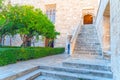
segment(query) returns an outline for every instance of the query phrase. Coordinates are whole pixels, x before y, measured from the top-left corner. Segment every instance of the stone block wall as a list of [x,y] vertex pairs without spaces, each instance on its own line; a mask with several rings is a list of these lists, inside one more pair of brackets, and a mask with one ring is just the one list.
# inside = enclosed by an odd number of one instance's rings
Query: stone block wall
[[114,79],[112,80],[120,80],[120,0],[110,0],[110,8],[111,12],[110,10],[111,18],[110,20],[111,24],[111,44],[112,58],[112,69],[114,77]]
[[98,8],[98,4],[99,0],[85,0],[87,1],[81,0],[74,0],[76,1],[72,0],[10,0],[12,4],[24,5],[24,4],[28,5],[32,5],[36,7],[36,8],[40,8],[44,13],[46,11],[46,7],[44,6],[51,4],[56,4],[56,10],[55,25],[57,31],[61,33],[60,34],[55,41],[55,47],[65,47],[66,45],[67,38],[67,34],[72,34],[75,29],[80,22],[82,17],[81,18],[82,14],[82,9],[87,9],[91,8],[89,9],[93,8],[94,10],[94,12],[95,16]]
[[102,37],[103,41],[103,50],[105,51],[109,51],[110,49],[110,16],[104,16],[103,19],[104,17],[103,22],[103,39]]

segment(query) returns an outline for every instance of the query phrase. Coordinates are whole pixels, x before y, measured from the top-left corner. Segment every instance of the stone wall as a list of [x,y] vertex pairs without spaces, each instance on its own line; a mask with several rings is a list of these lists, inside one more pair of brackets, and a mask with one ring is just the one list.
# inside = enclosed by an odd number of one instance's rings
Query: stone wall
[[112,80],[120,80],[120,0],[110,0],[110,4],[111,12],[110,10],[111,18],[110,20],[111,24],[111,44],[112,58],[112,69],[114,77],[114,79]]
[[98,33],[99,38],[102,48],[104,47],[103,43],[104,31],[103,32],[104,26],[103,28],[104,24],[104,13],[109,0],[101,0],[99,6],[98,13],[97,11],[97,16],[95,22],[96,29]]
[[[10,0],[12,4],[16,4],[23,5],[23,4],[32,5],[36,7],[36,8],[40,8],[44,13],[46,11],[45,6],[45,5],[52,4],[56,4],[56,16],[55,23],[56,29],[59,33],[60,31],[60,34],[55,41],[55,47],[65,47],[66,45],[67,38],[67,34],[72,34],[75,29],[80,22],[82,17],[81,18],[82,14],[82,9],[87,9],[91,8],[89,9],[93,8],[94,9],[94,14],[95,16],[98,8],[98,1],[100,0],[85,0],[87,1],[81,0],[74,0],[76,1],[72,0]],[[92,13],[93,13],[93,12],[89,12]]]
[[110,49],[110,16],[104,16],[103,19],[103,39],[102,37],[103,41],[103,50],[105,51],[109,51]]

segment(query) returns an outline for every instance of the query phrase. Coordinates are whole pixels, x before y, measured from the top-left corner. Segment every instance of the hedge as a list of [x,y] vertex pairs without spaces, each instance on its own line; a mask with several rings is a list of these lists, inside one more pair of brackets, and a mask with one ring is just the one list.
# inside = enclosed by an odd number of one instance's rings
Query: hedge
[[39,58],[47,56],[59,54],[64,52],[66,50],[63,48],[42,48],[38,47],[36,48],[32,47],[34,48],[6,48],[6,50],[0,51],[0,66],[2,66],[10,64],[15,63],[19,61],[23,61],[33,59]]

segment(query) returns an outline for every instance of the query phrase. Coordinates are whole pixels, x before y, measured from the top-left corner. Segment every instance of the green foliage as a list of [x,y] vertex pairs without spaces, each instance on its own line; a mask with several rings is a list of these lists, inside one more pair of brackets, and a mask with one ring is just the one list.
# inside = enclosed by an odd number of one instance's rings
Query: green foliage
[[14,35],[18,34],[27,36],[27,39],[30,40],[34,37],[32,36],[36,36],[37,39],[39,35],[43,36],[47,38],[56,38],[57,34],[58,36],[59,34],[60,33],[56,32],[54,24],[50,21],[46,15],[42,13],[43,12],[39,9],[36,9],[32,6],[26,6],[28,5],[20,6],[17,5],[13,6],[9,5],[0,12],[0,33],[1,37],[3,35]]
[[0,49],[6,49],[9,48],[7,49],[18,48],[22,48],[19,46],[0,46]]
[[[17,33],[22,34],[24,34],[32,36],[42,35],[46,37],[53,38],[57,37],[56,36],[56,34],[58,34],[55,30],[55,28],[51,21],[49,20],[45,14],[44,15],[40,9],[34,9],[34,7],[32,6],[19,6],[15,5],[17,6],[8,6],[7,9],[2,12],[1,11],[1,16],[5,17],[7,21],[5,22],[7,23],[2,24],[0,24],[1,25],[5,27],[3,28],[2,28],[4,32],[9,33],[13,35]],[[2,23],[4,22],[4,17],[3,19],[2,17],[3,21]]]
[[6,65],[9,64],[16,63],[18,61],[23,61],[33,59],[39,58],[52,55],[59,54],[64,52],[64,48],[48,48],[38,47],[34,48],[36,47],[21,48],[17,47],[19,48],[6,48],[5,50],[1,51],[0,52],[0,66]]
[[3,5],[3,1],[5,0],[0,0],[0,7],[1,9]]
[[3,25],[4,24],[6,20],[4,15],[0,14],[0,25]]

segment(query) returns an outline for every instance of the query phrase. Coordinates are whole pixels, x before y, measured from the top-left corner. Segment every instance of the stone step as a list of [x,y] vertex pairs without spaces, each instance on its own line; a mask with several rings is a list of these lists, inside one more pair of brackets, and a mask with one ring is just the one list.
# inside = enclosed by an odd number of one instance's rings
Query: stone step
[[88,38],[82,37],[78,37],[77,40],[87,40],[91,41],[89,40],[96,41],[100,41],[96,38],[91,37],[93,38],[90,37]]
[[99,48],[91,48],[93,47],[88,48],[80,47],[76,47],[75,50],[85,51],[89,50],[90,51],[101,51],[103,49]]
[[95,31],[96,30],[95,27],[94,27],[88,26],[90,27],[81,27],[82,30],[94,30]]
[[94,46],[100,46],[100,43],[96,42],[85,42],[81,41],[76,43],[76,44],[80,44],[77,46],[81,45],[80,46],[82,45],[91,46],[93,45]]
[[27,74],[25,74],[25,75],[15,79],[16,80],[32,80],[37,77],[41,74],[40,70],[38,70],[40,69],[36,70]]
[[[112,78],[108,78],[98,77],[90,75],[91,76],[87,75],[75,73],[72,73],[59,71],[47,70],[49,69],[45,70],[43,69],[39,69],[37,70],[36,70],[23,76],[16,79],[14,80],[82,80],[80,79],[84,80],[82,79],[87,80],[95,80],[93,79],[98,80],[112,80]],[[109,74],[108,72],[107,74]],[[44,79],[43,77],[44,75]]]
[[80,49],[78,48],[83,49],[101,49],[100,45],[96,45],[88,44],[81,45],[83,44],[76,44],[76,48]]
[[85,37],[78,37],[77,40],[83,40],[81,39],[85,40],[83,39],[87,40],[89,39],[92,40],[98,40],[99,42],[98,38],[94,37],[87,37],[83,36]]
[[82,32],[78,35],[82,35],[85,36],[83,35],[89,36],[87,35],[96,36],[97,38],[97,33],[92,33],[86,32]]
[[77,54],[86,54],[97,55],[101,55],[103,53],[101,52],[95,52],[87,51],[83,51],[75,50],[74,53]]
[[95,46],[87,45],[82,46],[84,45],[78,45],[80,44],[76,45],[75,49],[88,49],[92,50],[97,49],[97,50],[101,50],[103,49],[99,46]]
[[90,40],[95,41],[93,40],[97,41],[95,40],[99,41],[98,38],[94,37],[87,37],[83,36],[85,37],[79,37],[77,38],[78,42],[80,40]]
[[91,38],[97,38],[97,35],[95,34],[82,34],[82,33],[78,35],[79,39],[81,37],[86,38],[84,37]]
[[9,72],[9,77],[7,74],[6,78],[4,75],[3,78],[0,79],[1,80],[14,80],[19,77],[23,76],[32,72],[38,70],[39,67],[37,65],[36,67],[28,68],[30,69],[25,69],[22,71],[14,72],[16,73],[11,72],[11,75]]
[[81,32],[89,32],[93,33],[93,32],[97,33],[95,29],[93,28],[89,28],[85,29],[87,28],[82,28]]
[[101,50],[96,51],[98,50],[76,50],[76,51],[89,53],[102,53]]
[[38,70],[39,67],[37,66],[38,67],[29,68],[31,69],[26,69],[17,73],[12,74],[12,73],[7,77],[6,77],[2,79],[0,79],[1,80],[15,80],[20,77],[30,73],[35,71]]
[[79,42],[81,43],[76,43],[76,46],[79,47],[98,47],[102,46],[98,43],[83,43]]
[[80,39],[82,38],[87,39],[97,39],[99,38],[95,35],[81,35],[77,37],[79,38],[77,39],[81,38]]
[[89,29],[94,29],[95,31],[95,27],[91,26],[86,26],[88,27],[83,26],[83,27],[80,28],[82,29],[86,29],[84,30]]
[[98,40],[98,37],[95,35],[90,36],[92,35],[80,35],[76,38],[79,39],[94,39]]
[[92,45],[95,46],[100,46],[100,43],[96,42],[87,42],[81,41],[77,41],[76,45],[77,44],[81,45],[92,46]]
[[[69,68],[65,67],[55,67],[51,66],[53,67],[47,66],[40,66],[39,69],[35,70],[32,72],[24,74],[25,75],[15,79],[16,80],[78,80],[82,79],[87,80],[95,80],[93,79],[98,80],[112,80],[112,76],[111,72],[105,71],[90,70],[86,69]],[[19,75],[22,73],[18,74]],[[44,75],[44,79],[43,77]]]
[[107,65],[103,64],[105,65],[99,63],[95,63],[87,62],[88,61],[84,62],[78,62],[80,61],[76,62],[72,61],[73,62],[63,62],[63,66],[65,67],[72,68],[78,68],[79,69],[83,68],[84,69],[96,70],[100,71],[98,70],[105,71],[111,71],[111,67],[106,64]]
[[93,44],[100,45],[100,43],[99,42],[91,41],[88,42],[84,41],[78,40],[75,42],[82,44],[86,43],[89,44]]
[[78,46],[76,43],[76,48],[85,49],[101,49],[100,45],[91,45],[85,44],[87,45],[83,44],[85,45],[78,44]]
[[88,31],[92,32],[96,32],[97,33],[96,29],[92,28],[81,28],[81,32],[90,32]]
[[80,74],[71,73],[65,72],[56,71],[52,71],[44,70],[40,69],[41,75],[39,77],[43,76],[56,78],[58,80],[112,80],[112,78],[107,78],[92,76]]
[[84,47],[78,48],[78,47],[74,49],[77,51],[101,51],[101,49],[91,48],[82,48]]
[[94,39],[88,38],[89,39],[83,38],[77,38],[77,41],[81,41],[88,42],[95,42],[99,43],[99,40],[98,39]]
[[61,67],[47,66],[40,66],[40,69],[49,71],[53,71],[64,72],[72,73],[81,74],[92,76],[95,76],[108,78],[112,78],[112,73],[109,71],[105,71],[95,70],[83,69],[71,68]]
[[92,47],[101,46],[100,43],[97,42],[93,43],[85,43],[79,42],[75,44],[78,46],[88,47],[86,46]]
[[89,27],[94,28],[96,27],[92,24],[88,24],[90,25],[82,25],[82,28],[87,27],[85,28]]
[[87,30],[83,29],[83,31],[82,29],[80,33],[91,33],[89,34],[93,33],[97,34],[96,30]]
[[94,41],[90,40],[92,41],[86,40],[77,40],[76,42],[81,44],[85,43],[83,44],[93,44],[91,43],[96,44],[100,44],[99,41]]
[[102,49],[98,47],[99,48],[88,47],[90,48],[84,47],[77,47],[76,45],[75,50],[80,50],[78,51],[84,50],[82,51],[86,50],[97,51],[103,50]]
[[83,25],[82,28],[86,28],[89,29],[87,28],[92,29],[96,27],[92,25],[91,25]]
[[101,45],[94,45],[96,46],[85,44],[87,45],[82,45],[76,44],[75,47],[75,49],[84,49],[97,50],[101,50],[103,49],[99,46]]
[[78,37],[79,38],[93,38],[98,39],[97,35],[89,35],[91,36],[79,34]]
[[62,80],[62,79],[55,77],[53,77],[49,76],[49,77],[41,75],[42,76],[39,76],[33,80]]

